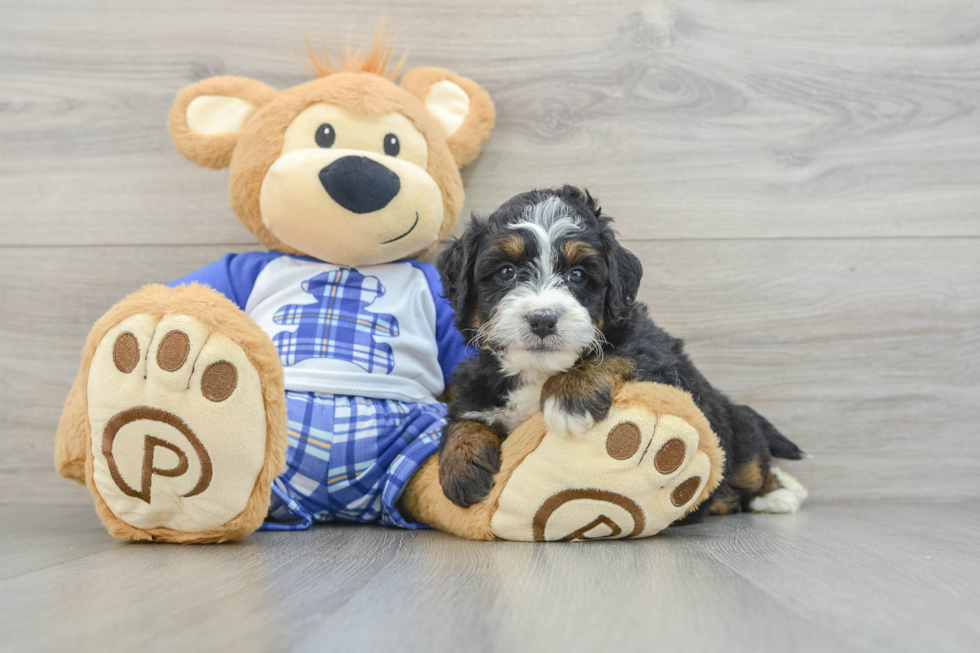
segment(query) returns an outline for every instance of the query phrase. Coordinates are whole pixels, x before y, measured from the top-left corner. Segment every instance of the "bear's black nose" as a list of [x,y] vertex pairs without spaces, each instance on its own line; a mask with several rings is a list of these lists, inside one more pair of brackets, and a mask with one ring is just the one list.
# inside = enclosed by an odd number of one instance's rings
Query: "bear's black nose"
[[387,167],[369,158],[361,156],[344,156],[323,168],[319,173],[321,184],[332,199],[347,210],[358,214],[374,212],[387,206],[400,190],[400,181],[398,176]]

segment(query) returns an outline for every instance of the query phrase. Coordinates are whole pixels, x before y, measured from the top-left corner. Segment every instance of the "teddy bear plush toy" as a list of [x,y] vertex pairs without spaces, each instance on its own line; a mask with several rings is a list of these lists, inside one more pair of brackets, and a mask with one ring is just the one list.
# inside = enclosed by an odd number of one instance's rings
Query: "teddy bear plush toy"
[[213,542],[239,539],[257,529],[295,531],[326,520],[373,521],[409,528],[432,526],[474,539],[568,540],[651,535],[696,507],[718,484],[724,463],[717,439],[688,394],[655,384],[628,384],[618,391],[608,418],[575,439],[549,433],[538,414],[505,441],[495,489],[486,500],[465,510],[451,504],[440,491],[436,451],[447,408],[438,400],[466,349],[434,267],[416,260],[451,232],[465,199],[459,169],[477,156],[494,126],[494,105],[486,92],[472,81],[442,68],[411,69],[395,84],[404,60],[388,75],[390,50],[379,36],[367,52],[346,53],[337,70],[310,52],[316,79],[281,92],[252,79],[222,76],[196,82],[176,95],[168,125],[177,151],[200,166],[229,169],[229,195],[233,211],[268,251],[232,254],[171,284],[145,286],[110,309],[92,328],[56,434],[56,467],[63,476],[87,484],[100,517],[113,536],[134,540]]

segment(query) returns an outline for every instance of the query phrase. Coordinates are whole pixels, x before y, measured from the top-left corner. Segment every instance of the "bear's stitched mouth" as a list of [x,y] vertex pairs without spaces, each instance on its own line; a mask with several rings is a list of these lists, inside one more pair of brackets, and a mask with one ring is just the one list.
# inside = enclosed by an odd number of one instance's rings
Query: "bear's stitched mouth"
[[413,231],[417,225],[419,220],[419,215],[417,211],[415,215],[415,220],[412,225],[407,231],[400,235],[394,238],[381,242],[381,244],[388,244],[394,242],[403,238]]

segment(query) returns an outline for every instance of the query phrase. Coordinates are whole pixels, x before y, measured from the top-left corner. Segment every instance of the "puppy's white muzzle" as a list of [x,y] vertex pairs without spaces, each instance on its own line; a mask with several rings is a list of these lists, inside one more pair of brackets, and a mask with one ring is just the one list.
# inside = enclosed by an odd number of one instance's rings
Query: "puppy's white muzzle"
[[552,282],[541,290],[529,282],[516,287],[499,303],[490,322],[486,340],[503,353],[502,359],[510,374],[531,370],[554,373],[571,367],[582,353],[594,343],[595,331],[587,311],[565,286]]

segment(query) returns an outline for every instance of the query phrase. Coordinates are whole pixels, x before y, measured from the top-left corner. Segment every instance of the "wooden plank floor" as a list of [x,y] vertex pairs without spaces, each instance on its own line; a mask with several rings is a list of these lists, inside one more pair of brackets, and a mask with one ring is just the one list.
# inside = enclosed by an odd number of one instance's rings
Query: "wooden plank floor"
[[810,506],[793,516],[742,515],[711,519],[700,525],[674,528],[651,540],[581,544],[471,543],[435,532],[409,532],[370,526],[323,526],[304,533],[258,533],[240,545],[200,546],[122,544],[106,536],[91,508],[0,506],[2,565],[0,569],[0,639],[4,650],[141,651],[235,650],[240,651],[654,651],[976,651],[980,640],[980,559],[977,555],[980,515],[972,503],[883,502]]
[[[0,3],[0,611],[0,650],[494,650],[790,650],[980,651],[977,499],[980,491],[980,3],[973,0],[497,0],[485,4],[445,0],[169,0],[5,0]],[[229,252],[256,248],[228,206],[225,172],[198,169],[173,152],[165,126],[175,91],[208,75],[246,74],[283,89],[309,78],[291,54],[302,51],[304,35],[367,41],[385,11],[412,66],[441,65],[478,80],[498,103],[498,125],[482,156],[463,172],[469,211],[487,212],[518,191],[570,181],[596,193],[646,270],[640,295],[661,325],[686,339],[695,361],[720,388],[764,413],[814,457],[789,467],[810,487],[813,500],[795,517],[739,516],[672,531],[650,541],[579,546],[465,543],[442,535],[345,526],[287,535],[258,534],[241,545],[214,547],[139,546],[115,542],[98,525],[86,489],[57,477],[52,467],[53,432],[89,326],[118,299],[145,283],[170,281]]]

